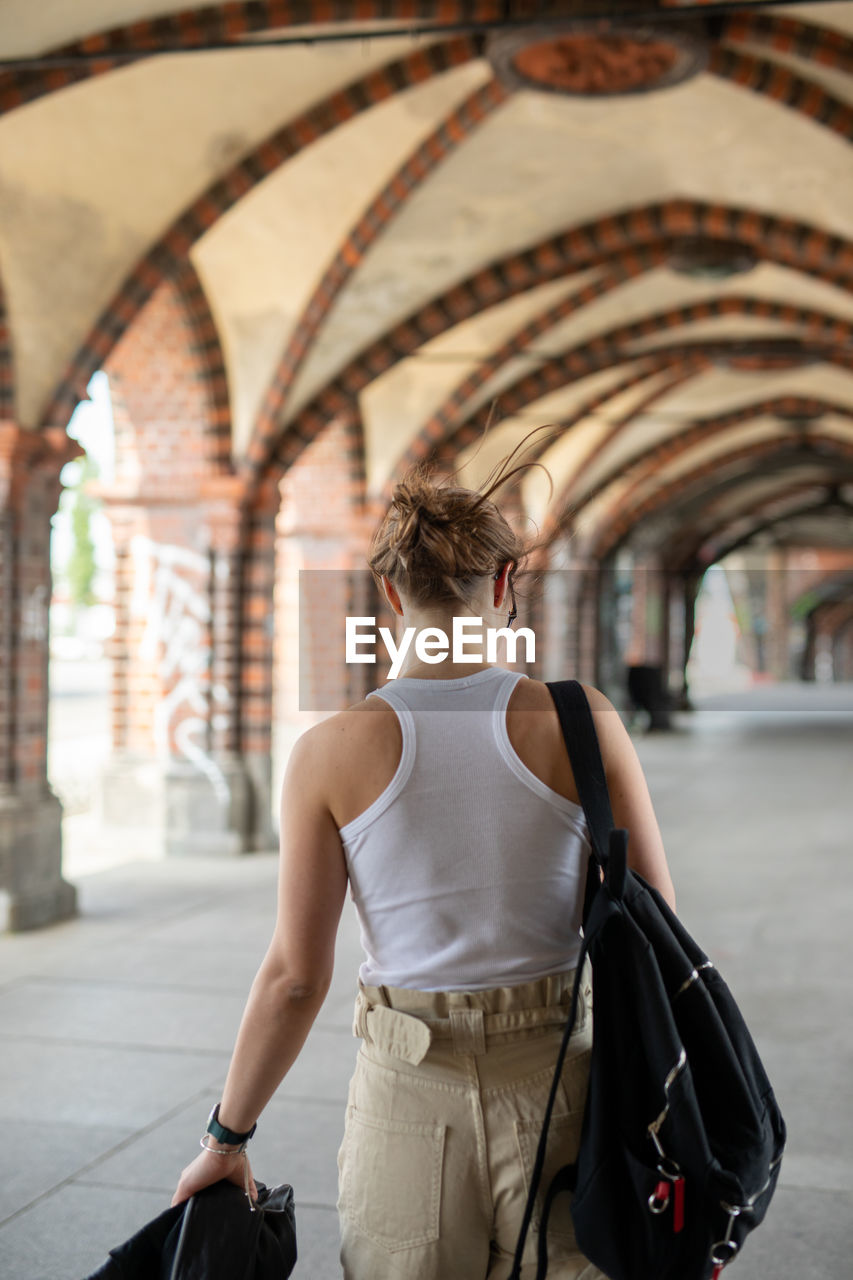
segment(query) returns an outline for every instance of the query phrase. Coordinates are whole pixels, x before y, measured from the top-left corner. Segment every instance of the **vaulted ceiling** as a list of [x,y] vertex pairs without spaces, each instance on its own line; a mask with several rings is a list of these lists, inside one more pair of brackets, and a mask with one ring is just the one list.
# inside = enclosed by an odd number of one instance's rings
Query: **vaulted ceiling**
[[290,461],[341,411],[355,415],[362,435],[366,490],[378,498],[407,463],[438,453],[474,483],[535,425],[552,424],[533,447],[554,481],[533,471],[521,489],[528,516],[551,535],[570,532],[604,555],[641,526],[677,556],[705,556],[769,529],[781,540],[853,544],[853,1],[716,12],[662,6],[655,26],[625,15],[609,25],[565,19],[576,4],[386,0],[229,3],[191,10],[162,0],[6,0],[0,17],[0,271],[7,315],[2,413],[33,429],[65,423],[90,378],[163,280],[174,279],[209,314],[227,381],[222,403],[232,432],[231,468],[251,479]]

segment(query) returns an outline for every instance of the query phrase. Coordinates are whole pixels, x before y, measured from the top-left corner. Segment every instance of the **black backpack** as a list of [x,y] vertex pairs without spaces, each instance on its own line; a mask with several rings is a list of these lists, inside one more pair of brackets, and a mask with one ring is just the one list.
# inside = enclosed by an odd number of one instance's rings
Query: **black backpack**
[[777,1182],[786,1128],[752,1039],[723,979],[656,890],[626,867],[628,832],[615,829],[591,710],[580,684],[570,681],[548,685],[557,708],[592,843],[583,920],[584,937],[569,1017],[547,1107],[511,1279],[516,1280],[544,1163],[547,1133],[568,1042],[575,1021],[583,962],[588,953],[593,971],[593,1042],[589,1087],[577,1162],[559,1170],[545,1196],[541,1214],[537,1280],[547,1274],[547,1219],[556,1195],[572,1191],[571,1213],[579,1249],[612,1280],[713,1280],[737,1254],[748,1232],[762,1221]]

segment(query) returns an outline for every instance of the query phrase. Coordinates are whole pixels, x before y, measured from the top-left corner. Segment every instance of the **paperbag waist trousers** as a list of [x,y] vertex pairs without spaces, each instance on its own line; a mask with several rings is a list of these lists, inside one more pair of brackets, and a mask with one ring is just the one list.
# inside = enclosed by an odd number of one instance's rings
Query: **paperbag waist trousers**
[[[397,988],[359,987],[353,1032],[363,1039],[350,1087],[344,1139],[339,1154],[339,1208],[344,1280],[502,1280],[509,1276],[547,1100],[568,1011],[574,974],[569,972],[519,986],[471,992],[426,992]],[[571,1039],[550,1130],[542,1194],[558,1168],[576,1158],[585,1103],[591,1043],[591,979],[585,973],[578,1022]],[[549,1225],[549,1280],[599,1280],[602,1274],[579,1253],[572,1228],[568,1195],[556,1200]],[[539,1216],[536,1212],[525,1250],[523,1276],[534,1277]]]

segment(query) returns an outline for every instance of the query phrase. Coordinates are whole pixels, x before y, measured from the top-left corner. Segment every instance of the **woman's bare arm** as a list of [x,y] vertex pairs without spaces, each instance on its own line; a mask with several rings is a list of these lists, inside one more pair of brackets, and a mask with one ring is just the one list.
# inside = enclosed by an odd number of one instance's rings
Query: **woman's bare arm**
[[619,714],[605,695],[593,687],[584,685],[593,715],[606,773],[615,826],[629,830],[628,865],[660,892],[669,905],[675,910],[675,893],[658,824],[644,774],[634,746]]
[[[323,793],[323,779],[328,776],[328,758],[324,749],[326,738],[322,724],[304,734],[293,747],[281,792],[281,836],[277,918],[272,939],[252,986],[242,1018],[220,1106],[219,1123],[239,1133],[251,1129],[299,1053],[327,993],[333,971],[335,939],[346,891],[347,873],[342,845]],[[172,1203],[177,1204],[205,1186],[224,1178],[241,1183],[244,1164],[238,1154],[232,1159],[202,1152],[183,1172]]]

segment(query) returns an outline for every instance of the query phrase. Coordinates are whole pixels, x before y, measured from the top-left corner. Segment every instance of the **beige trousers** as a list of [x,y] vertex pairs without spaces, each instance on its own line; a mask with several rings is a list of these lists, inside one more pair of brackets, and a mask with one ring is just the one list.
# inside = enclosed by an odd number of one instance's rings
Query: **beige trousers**
[[[503,1280],[509,1276],[549,1090],[568,1010],[573,972],[520,986],[476,992],[427,992],[389,988],[360,988],[353,1031],[363,1039],[349,1093],[345,1133],[339,1156],[339,1202],[345,1280]],[[578,1023],[571,1040],[551,1126],[542,1189],[546,1189],[555,1170],[576,1158],[585,1099],[591,1040],[591,984],[586,973]],[[556,1200],[549,1225],[549,1280],[598,1280],[603,1275],[577,1251],[566,1195]],[[539,1219],[536,1213],[526,1246],[522,1273],[526,1280],[534,1276]]]

